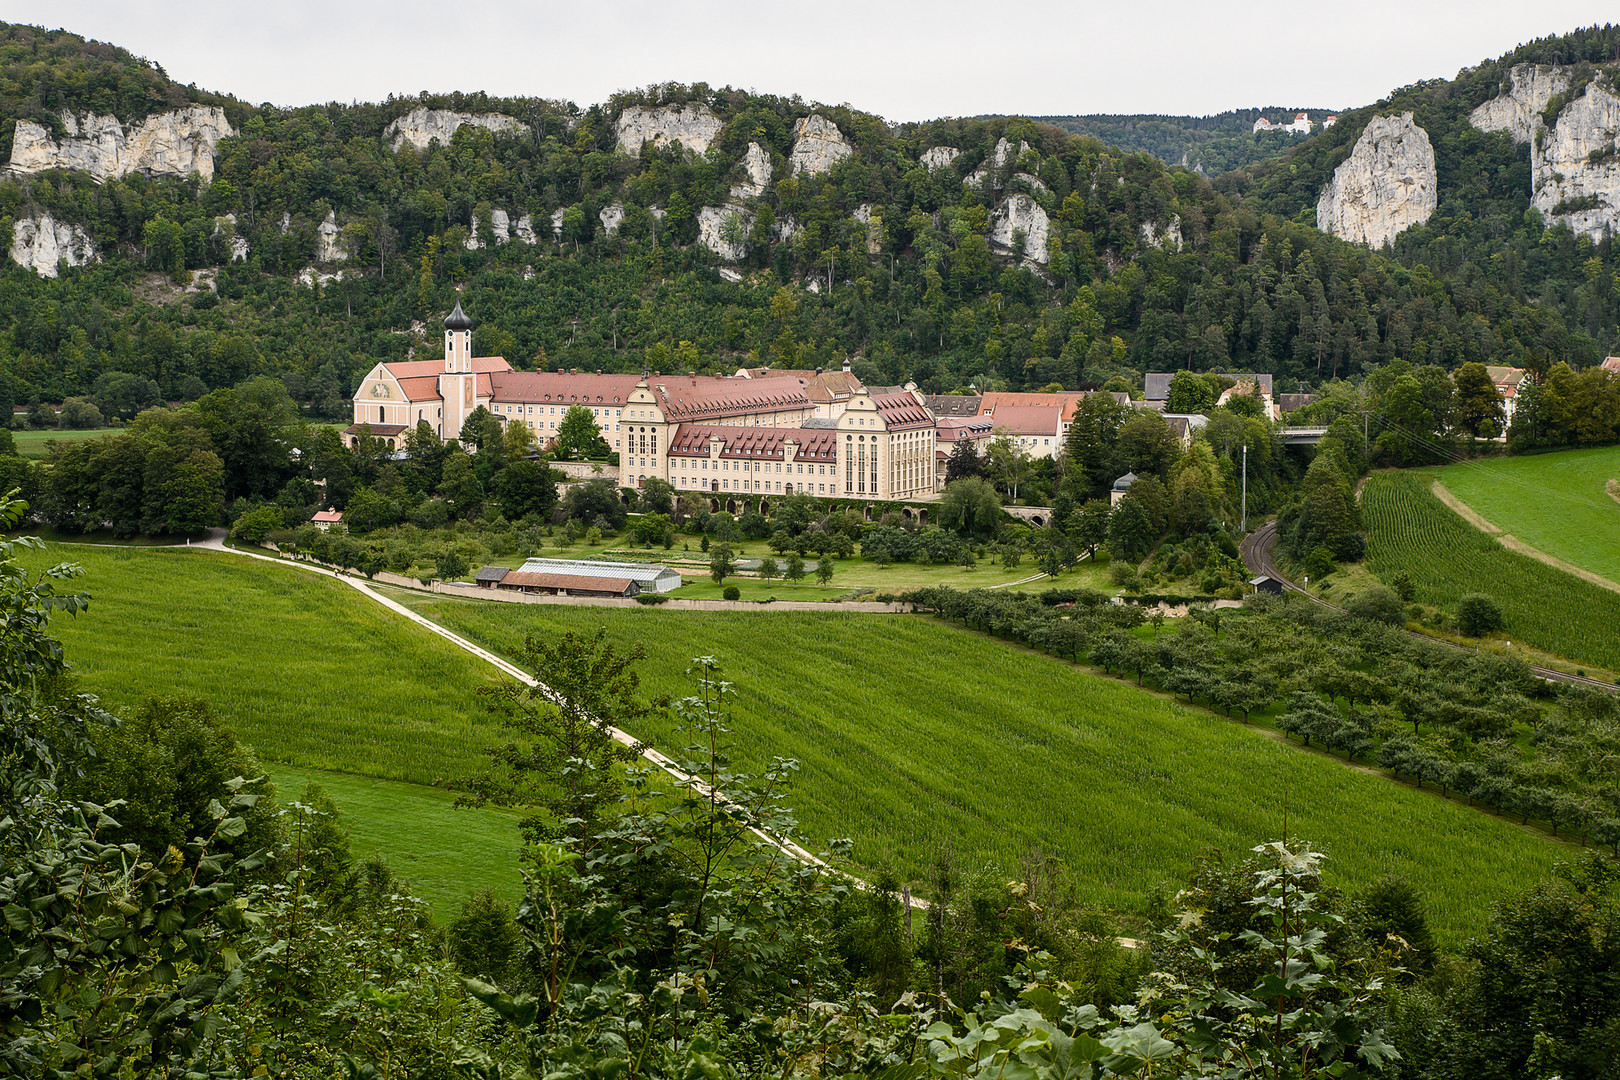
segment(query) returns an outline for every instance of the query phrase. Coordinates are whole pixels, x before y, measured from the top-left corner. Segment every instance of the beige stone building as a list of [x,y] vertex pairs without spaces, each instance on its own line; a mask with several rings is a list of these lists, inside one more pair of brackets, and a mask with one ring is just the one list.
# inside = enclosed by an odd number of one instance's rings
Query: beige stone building
[[888,500],[932,498],[936,487],[936,424],[921,395],[908,387],[867,389],[845,372],[779,372],[756,368],[734,377],[682,375],[515,371],[503,357],[472,357],[471,323],[458,304],[445,323],[444,360],[377,364],[362,380],[354,399],[354,423],[343,433],[347,443],[366,433],[398,446],[405,432],[425,422],[443,439],[457,438],[468,416],[482,405],[504,425],[525,424],[542,447],[555,438],[559,424],[572,406],[590,409],[606,442],[619,458],[621,484],[637,488],[656,476],[682,491],[775,494],[797,493]]

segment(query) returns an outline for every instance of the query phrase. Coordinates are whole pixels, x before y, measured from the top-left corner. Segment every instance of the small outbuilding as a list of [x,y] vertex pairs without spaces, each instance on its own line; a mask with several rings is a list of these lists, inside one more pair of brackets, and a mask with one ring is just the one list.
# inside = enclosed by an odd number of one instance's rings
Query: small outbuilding
[[1280,594],[1284,592],[1286,586],[1282,580],[1268,575],[1260,575],[1250,579],[1249,583],[1256,593],[1263,592],[1273,594]]
[[317,511],[310,521],[320,530],[325,531],[335,525],[341,524],[343,519],[343,512],[332,509]]

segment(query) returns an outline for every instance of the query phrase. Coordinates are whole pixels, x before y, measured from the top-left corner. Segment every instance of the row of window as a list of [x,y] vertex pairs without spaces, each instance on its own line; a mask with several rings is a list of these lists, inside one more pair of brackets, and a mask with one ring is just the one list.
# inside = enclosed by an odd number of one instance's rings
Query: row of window
[[708,481],[688,476],[676,476],[674,480],[674,487],[704,490],[737,491],[748,491],[764,493],[786,494],[798,490],[808,494],[836,494],[836,484],[819,483],[815,484],[806,483],[796,488],[794,484],[780,481],[722,478],[713,482],[714,486]]
[[[784,464],[780,462],[736,462],[721,460],[714,463],[715,471],[773,471],[779,474],[784,472]],[[710,464],[710,459],[671,458],[672,468],[679,470],[708,471]],[[810,475],[827,475],[832,465],[812,463],[808,465]],[[807,464],[802,462],[787,463],[786,472],[806,475]]]

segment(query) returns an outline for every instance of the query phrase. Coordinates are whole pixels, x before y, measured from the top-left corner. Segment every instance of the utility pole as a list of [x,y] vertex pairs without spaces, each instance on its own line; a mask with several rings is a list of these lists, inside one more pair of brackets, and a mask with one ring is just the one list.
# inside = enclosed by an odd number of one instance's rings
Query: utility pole
[[1240,527],[1240,532],[1247,533],[1246,516],[1246,474],[1247,446],[1245,442],[1243,449],[1242,474],[1242,515]]

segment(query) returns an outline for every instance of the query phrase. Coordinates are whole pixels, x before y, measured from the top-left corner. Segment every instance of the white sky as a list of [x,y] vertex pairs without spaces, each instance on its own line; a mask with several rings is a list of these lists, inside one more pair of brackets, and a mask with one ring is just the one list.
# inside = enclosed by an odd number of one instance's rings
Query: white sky
[[605,3],[504,0],[428,3],[421,0],[283,0],[252,4],[161,0],[0,0],[0,19],[61,28],[119,45],[162,65],[172,78],[254,102],[286,104],[380,99],[391,93],[462,90],[599,102],[615,91],[662,81],[704,81],[862,108],[895,121],[975,114],[1206,113],[1251,106],[1351,107],[1371,103],[1398,86],[1454,73],[1525,41],[1620,17],[1612,0],[1415,0],[1309,5],[1268,0],[1239,4],[1189,0],[1027,0],[1022,4],[866,0],[792,4],[629,0]]

